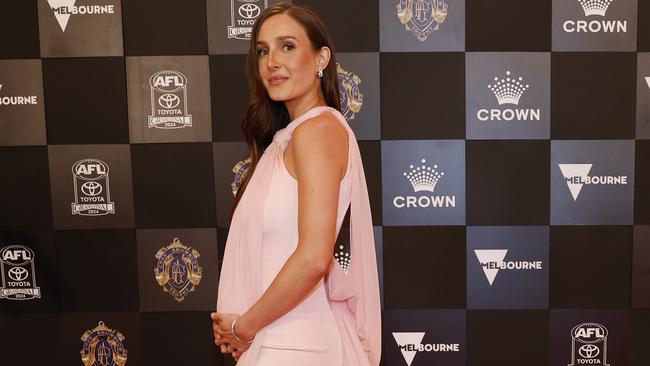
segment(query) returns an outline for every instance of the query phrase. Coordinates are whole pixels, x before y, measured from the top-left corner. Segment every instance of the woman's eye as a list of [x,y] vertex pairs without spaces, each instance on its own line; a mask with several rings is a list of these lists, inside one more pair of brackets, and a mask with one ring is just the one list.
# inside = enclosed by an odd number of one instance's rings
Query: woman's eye
[[289,50],[293,49],[295,47],[291,44],[286,44],[283,46]]
[[257,54],[258,56],[262,56],[266,50],[262,49],[258,49],[260,50],[257,50]]

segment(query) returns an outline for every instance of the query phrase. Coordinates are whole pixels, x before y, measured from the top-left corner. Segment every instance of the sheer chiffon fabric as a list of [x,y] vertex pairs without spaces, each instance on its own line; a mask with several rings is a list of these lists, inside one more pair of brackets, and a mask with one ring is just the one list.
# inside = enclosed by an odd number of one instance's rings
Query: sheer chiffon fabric
[[321,113],[329,112],[334,114],[348,132],[349,142],[348,170],[341,184],[337,222],[337,234],[349,203],[350,209],[350,242],[349,265],[346,270],[335,259],[325,282],[321,281],[309,295],[291,311],[259,331],[250,347],[239,359],[237,366],[254,366],[293,364],[359,366],[375,366],[379,364],[381,352],[381,310],[374,238],[368,193],[362,161],[355,135],[340,112],[330,107],[319,105],[299,116],[274,135],[273,141],[265,150],[234,213],[226,244],[219,283],[217,305],[217,312],[242,314],[259,299],[297,244],[298,237],[297,218],[297,183],[283,165],[283,154],[295,128],[301,123]]

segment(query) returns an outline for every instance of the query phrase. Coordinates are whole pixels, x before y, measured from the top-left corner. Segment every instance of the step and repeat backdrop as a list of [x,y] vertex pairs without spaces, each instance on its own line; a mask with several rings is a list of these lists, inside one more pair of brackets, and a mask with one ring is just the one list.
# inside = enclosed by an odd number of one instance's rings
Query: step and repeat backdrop
[[[336,45],[343,112],[360,141],[373,212],[383,305],[383,366],[511,366],[646,366],[650,364],[650,28],[650,2],[643,0],[294,0],[313,9],[324,19]],[[10,365],[234,365],[214,347],[209,313],[215,308],[220,264],[228,231],[228,213],[233,197],[231,183],[248,152],[239,127],[249,97],[244,65],[251,27],[259,13],[275,0],[3,0],[0,7],[0,363]],[[347,247],[347,218],[336,245]]]

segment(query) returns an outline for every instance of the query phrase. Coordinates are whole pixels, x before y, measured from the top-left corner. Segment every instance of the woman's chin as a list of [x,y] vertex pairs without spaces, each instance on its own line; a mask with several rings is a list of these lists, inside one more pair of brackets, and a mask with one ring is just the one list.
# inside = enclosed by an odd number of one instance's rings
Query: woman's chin
[[269,98],[274,101],[277,102],[283,102],[289,99],[285,95],[281,94],[269,93]]

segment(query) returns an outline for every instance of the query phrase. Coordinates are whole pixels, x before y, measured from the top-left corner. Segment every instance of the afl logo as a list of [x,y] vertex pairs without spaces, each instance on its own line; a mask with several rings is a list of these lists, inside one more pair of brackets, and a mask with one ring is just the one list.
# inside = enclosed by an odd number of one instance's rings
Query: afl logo
[[81,339],[83,343],[80,353],[83,364],[87,366],[125,366],[127,359],[127,351],[124,347],[123,342],[125,338],[121,333],[106,326],[103,321],[99,321],[98,326],[90,330],[88,330],[82,335]]
[[72,167],[74,185],[75,201],[71,205],[73,215],[90,216],[97,216],[115,213],[115,206],[113,202],[110,202],[109,177],[109,166],[104,162],[97,159],[83,159],[75,163]]
[[157,90],[164,93],[169,93],[178,91],[185,87],[187,80],[185,76],[181,73],[176,71],[166,70],[164,71],[160,71],[152,75],[150,79],[150,83],[153,89]]
[[174,129],[192,126],[192,119],[188,112],[187,86],[188,80],[186,76],[178,71],[168,70],[163,70],[152,75],[149,80],[151,92],[151,115],[148,116],[148,128]]
[[596,323],[591,322],[579,324],[571,330],[572,346],[572,362],[567,366],[582,365],[592,365],[610,366],[607,363],[607,343],[608,331],[603,325]]
[[74,174],[81,179],[88,180],[96,180],[107,176],[108,172],[108,168],[107,164],[100,160],[94,159],[85,159],[79,161],[74,164],[72,169]]
[[593,343],[601,341],[607,337],[607,332],[606,328],[601,325],[597,323],[583,323],[573,328],[572,333],[573,337],[581,342],[586,343]]
[[0,274],[2,281],[0,288],[0,299],[6,298],[12,300],[26,300],[41,297],[40,288],[36,286],[35,280],[34,257],[34,252],[28,247],[21,245],[11,245],[5,247],[0,250]]

